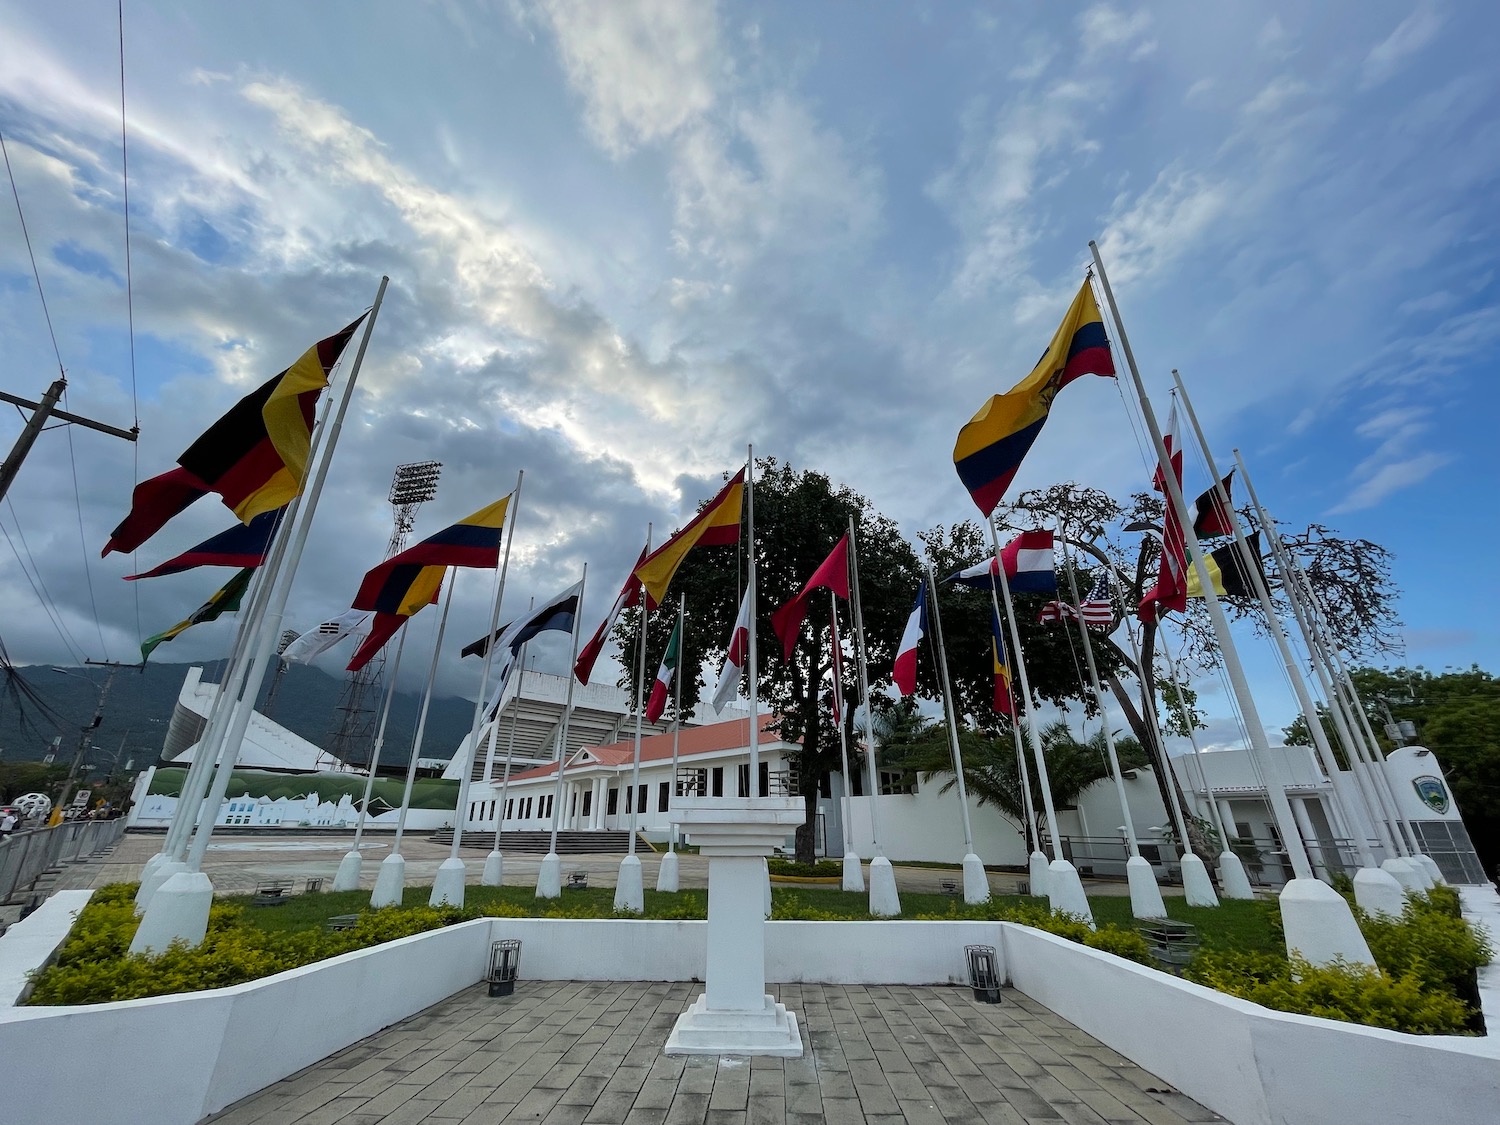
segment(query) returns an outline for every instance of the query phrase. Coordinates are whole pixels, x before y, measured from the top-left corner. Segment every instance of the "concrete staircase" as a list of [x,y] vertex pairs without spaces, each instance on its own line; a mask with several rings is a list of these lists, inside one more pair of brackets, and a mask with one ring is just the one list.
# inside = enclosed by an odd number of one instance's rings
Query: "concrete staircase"
[[[624,831],[562,831],[558,833],[557,851],[559,855],[609,854],[626,854],[629,849],[629,833]],[[505,853],[545,855],[549,849],[551,835],[549,831],[507,831],[501,835],[500,850]],[[461,848],[489,851],[494,839],[493,832],[479,831],[465,831]],[[435,844],[452,844],[453,830],[445,828],[434,832],[430,838]],[[641,837],[637,844],[637,853],[650,854],[652,847]]]

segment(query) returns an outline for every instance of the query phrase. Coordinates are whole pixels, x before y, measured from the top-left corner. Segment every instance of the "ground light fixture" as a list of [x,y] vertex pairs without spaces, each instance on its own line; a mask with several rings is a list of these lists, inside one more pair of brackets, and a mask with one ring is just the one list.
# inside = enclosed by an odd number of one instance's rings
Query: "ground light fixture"
[[966,945],[965,952],[968,968],[969,983],[976,1001],[998,1004],[1001,1000],[1000,993],[1000,985],[995,947],[986,945]]
[[509,996],[513,994],[517,977],[522,943],[520,939],[503,939],[491,943],[486,979],[489,997]]

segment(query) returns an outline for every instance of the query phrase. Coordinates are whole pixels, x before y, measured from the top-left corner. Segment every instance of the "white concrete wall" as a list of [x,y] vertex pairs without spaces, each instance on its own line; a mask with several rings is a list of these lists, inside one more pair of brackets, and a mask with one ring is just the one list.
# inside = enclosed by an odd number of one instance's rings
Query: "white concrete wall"
[[[10,926],[0,938],[0,1008],[8,1008],[18,1003],[29,988],[28,973],[48,963],[67,936],[78,913],[93,895],[93,890],[65,890],[56,892],[28,917]],[[5,1084],[0,1080],[0,1096]]]
[[[964,855],[962,820],[955,790],[940,794],[941,782],[921,783],[917,794],[852,798],[850,844],[865,859],[874,855],[870,815],[871,800],[879,800],[878,813],[881,842],[885,855],[892,860],[915,860],[959,863]],[[971,798],[970,815],[976,853],[985,864],[1026,866],[1027,844],[1016,825],[992,806],[981,807]]]

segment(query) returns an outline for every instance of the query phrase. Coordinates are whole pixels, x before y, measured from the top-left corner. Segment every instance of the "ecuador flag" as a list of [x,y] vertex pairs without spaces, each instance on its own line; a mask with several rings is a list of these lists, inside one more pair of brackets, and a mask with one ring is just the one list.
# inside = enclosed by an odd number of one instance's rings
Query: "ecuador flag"
[[690,550],[697,546],[724,546],[736,544],[739,540],[745,477],[745,470],[741,469],[690,523],[638,565],[634,573],[645,589],[648,609],[654,610],[659,606],[676,571]]
[[350,338],[364,315],[335,335],[313,345],[296,363],[240,400],[233,408],[205,431],[178,459],[179,465],[223,498],[224,503],[246,524],[257,515],[283,506],[299,493],[307,466],[317,400]]
[[1063,387],[1086,373],[1112,377],[1115,373],[1101,314],[1086,278],[1041,360],[1028,376],[1003,395],[994,395],[960,431],[954,451],[954,462],[960,478],[985,516],[992,514],[1047,420],[1052,400]]
[[352,609],[410,616],[435,599],[446,567],[491,568],[498,565],[502,532],[511,496],[507,496],[396,555],[367,572],[352,605]]

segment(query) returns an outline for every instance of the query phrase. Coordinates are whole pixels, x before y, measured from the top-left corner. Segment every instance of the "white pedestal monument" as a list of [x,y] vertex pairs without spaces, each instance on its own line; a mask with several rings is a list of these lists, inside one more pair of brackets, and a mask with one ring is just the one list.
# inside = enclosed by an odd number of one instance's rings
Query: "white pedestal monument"
[[765,992],[764,861],[805,818],[801,798],[674,797],[669,814],[672,821],[680,825],[687,841],[698,846],[709,864],[709,894],[705,991],[678,1019],[664,1047],[667,1054],[711,1054],[798,1057],[804,1053],[796,1015]]

